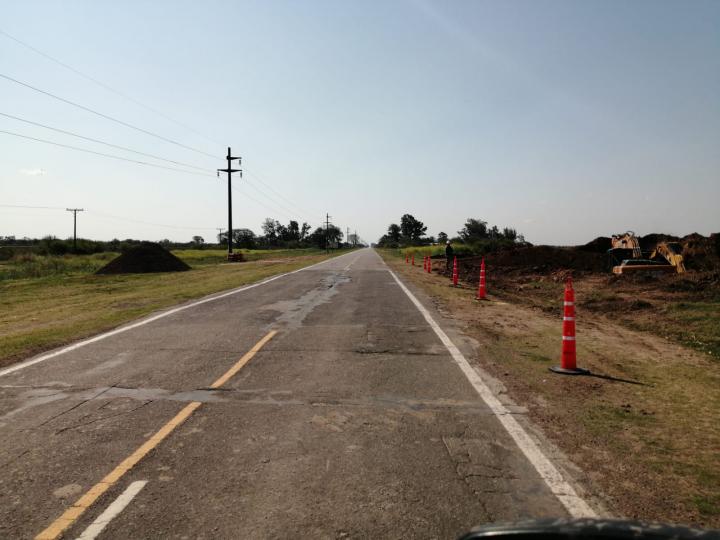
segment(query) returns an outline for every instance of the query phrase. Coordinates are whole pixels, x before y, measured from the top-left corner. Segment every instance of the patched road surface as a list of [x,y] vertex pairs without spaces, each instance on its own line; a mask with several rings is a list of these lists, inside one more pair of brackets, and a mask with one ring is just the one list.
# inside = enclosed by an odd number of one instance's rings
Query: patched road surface
[[[350,253],[259,286],[191,307],[0,376],[0,537],[5,538],[322,538],[452,538],[483,522],[531,517],[566,516],[572,511],[546,472],[541,471],[501,416],[521,416],[522,410],[499,411],[491,409],[423,314],[374,251],[367,249]],[[472,349],[433,308],[427,300],[408,287],[472,364]]]

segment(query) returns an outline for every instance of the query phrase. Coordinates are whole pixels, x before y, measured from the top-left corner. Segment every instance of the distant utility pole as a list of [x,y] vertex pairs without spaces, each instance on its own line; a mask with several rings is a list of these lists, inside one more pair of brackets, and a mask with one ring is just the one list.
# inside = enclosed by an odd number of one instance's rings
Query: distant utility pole
[[329,241],[328,237],[329,229],[329,222],[330,216],[326,212],[326,224],[325,237],[325,241],[326,253],[329,253]]
[[77,252],[76,245],[77,235],[76,233],[77,229],[76,225],[77,221],[77,213],[85,210],[81,208],[67,208],[66,210],[73,213],[73,252]]
[[227,169],[217,169],[219,178],[219,172],[227,172],[228,180],[228,236],[227,240],[228,250],[228,259],[232,259],[232,196],[231,185],[232,173],[236,172],[240,172],[240,178],[242,178],[242,169],[232,169],[232,161],[237,159],[240,166],[241,162],[241,157],[232,157],[230,148],[228,146],[226,160],[227,158]]
[[220,243],[220,236],[223,230],[223,228],[221,227],[216,227],[216,230],[218,230],[218,243]]
[[357,234],[357,230],[355,230],[354,235],[353,242],[353,246],[356,247],[358,242]]

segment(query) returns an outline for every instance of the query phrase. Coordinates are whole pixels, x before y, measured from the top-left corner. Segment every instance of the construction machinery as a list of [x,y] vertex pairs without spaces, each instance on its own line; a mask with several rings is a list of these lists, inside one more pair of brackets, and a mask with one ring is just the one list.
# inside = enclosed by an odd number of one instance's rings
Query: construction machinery
[[622,235],[613,235],[611,239],[611,247],[608,251],[610,266],[614,274],[667,272],[671,273],[685,273],[685,268],[682,253],[682,248],[678,242],[658,242],[651,251],[643,251],[638,237],[631,230]]

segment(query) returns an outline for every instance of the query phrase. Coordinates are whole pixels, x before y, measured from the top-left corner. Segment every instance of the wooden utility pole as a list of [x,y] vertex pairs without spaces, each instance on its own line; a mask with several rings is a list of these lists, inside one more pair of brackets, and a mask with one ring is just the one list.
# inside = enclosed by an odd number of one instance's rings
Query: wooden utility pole
[[326,222],[325,237],[325,241],[326,253],[329,253],[329,240],[328,236],[329,232],[329,222],[330,216],[326,212]]
[[236,172],[240,172],[240,178],[242,178],[242,169],[232,169],[232,161],[237,159],[240,166],[241,162],[241,157],[232,157],[230,148],[228,146],[226,160],[227,158],[227,169],[217,169],[219,178],[219,172],[227,172],[228,182],[228,236],[227,240],[228,250],[228,260],[233,260],[232,233],[232,194],[231,187],[232,173]]
[[76,225],[77,221],[77,213],[85,210],[81,208],[67,208],[66,210],[73,213],[73,252],[77,253],[76,239],[77,241],[77,235],[76,233],[77,229]]

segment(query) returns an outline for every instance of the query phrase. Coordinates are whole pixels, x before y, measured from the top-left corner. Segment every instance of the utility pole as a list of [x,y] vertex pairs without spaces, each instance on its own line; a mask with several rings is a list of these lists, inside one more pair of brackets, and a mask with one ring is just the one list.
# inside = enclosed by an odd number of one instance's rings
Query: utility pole
[[356,247],[358,242],[357,231],[358,230],[355,230],[354,235],[353,242],[353,246]]
[[77,218],[77,213],[85,210],[81,208],[66,208],[66,210],[73,213],[73,252],[77,252],[76,245],[77,236],[76,232],[77,228],[76,226]]
[[346,227],[346,239],[349,246],[350,240],[350,232],[349,227]]
[[220,242],[220,236],[223,230],[223,228],[221,227],[216,227],[216,229],[218,232],[218,245]]
[[329,241],[328,237],[329,229],[329,222],[330,216],[326,212],[326,224],[325,237],[325,241],[326,253],[329,253]]
[[232,161],[237,159],[240,166],[241,162],[241,157],[232,157],[230,148],[228,146],[226,160],[227,158],[227,169],[217,169],[218,178],[220,172],[227,172],[228,180],[228,236],[227,240],[228,250],[228,260],[233,260],[232,241],[232,196],[231,185],[232,173],[236,172],[240,172],[240,178],[242,178],[242,169],[232,169]]

